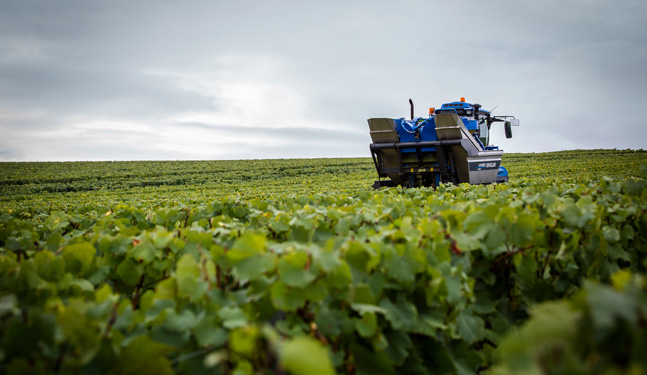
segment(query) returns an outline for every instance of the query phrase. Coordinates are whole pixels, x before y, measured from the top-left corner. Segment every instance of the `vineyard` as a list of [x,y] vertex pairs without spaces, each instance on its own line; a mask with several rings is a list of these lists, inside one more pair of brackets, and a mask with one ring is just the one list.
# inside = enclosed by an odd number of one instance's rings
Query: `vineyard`
[[443,186],[432,188],[371,190],[376,171],[370,158],[224,161],[0,163],[0,374],[69,374],[344,374],[645,374],[647,370],[647,208],[647,151],[581,150],[536,154],[506,154],[502,159],[510,174],[509,184]]

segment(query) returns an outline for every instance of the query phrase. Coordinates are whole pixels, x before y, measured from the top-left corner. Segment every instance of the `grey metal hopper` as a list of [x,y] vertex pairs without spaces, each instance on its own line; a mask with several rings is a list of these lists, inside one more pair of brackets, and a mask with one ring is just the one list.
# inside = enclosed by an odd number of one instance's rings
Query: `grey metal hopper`
[[395,123],[393,119],[389,118],[372,118],[367,120],[370,128],[370,133],[373,143],[394,143],[399,142],[399,136],[395,128]]
[[452,146],[451,149],[455,156],[454,161],[460,182],[467,182],[471,184],[477,184],[492,183],[496,180],[503,152],[502,150],[485,150],[479,142],[470,133],[464,125],[460,117],[455,113],[438,113],[435,118],[436,124],[436,132],[439,140],[460,140],[460,145]]
[[[395,121],[391,118],[372,118],[367,120],[369,125],[370,133],[373,143],[378,144],[390,143],[394,144],[399,142],[399,136],[395,128]],[[391,148],[389,149],[384,149],[379,151],[384,167],[396,169],[400,167],[400,163],[399,154],[395,148]],[[402,180],[399,173],[389,173],[387,176],[396,184],[401,184]]]

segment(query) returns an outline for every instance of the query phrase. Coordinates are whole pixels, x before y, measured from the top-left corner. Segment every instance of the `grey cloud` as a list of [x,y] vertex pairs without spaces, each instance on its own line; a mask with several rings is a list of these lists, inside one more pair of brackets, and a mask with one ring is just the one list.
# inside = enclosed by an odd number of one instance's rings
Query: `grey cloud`
[[180,108],[185,110],[212,109],[216,108],[213,98],[182,90],[172,82],[140,72],[118,69],[89,67],[49,66],[27,66],[0,67],[0,71],[5,78],[0,86],[0,103],[12,108],[42,108],[59,115],[66,115],[74,113],[92,113],[98,115],[109,115],[127,117],[157,117],[162,113]]
[[320,142],[334,143],[338,142],[341,143],[345,142],[349,139],[355,140],[360,139],[370,139],[367,133],[354,131],[333,129],[317,128],[280,127],[270,128],[241,126],[236,124],[232,125],[216,125],[193,122],[189,123],[181,123],[177,124],[185,128],[192,127],[219,131],[224,134],[243,138],[247,136],[251,136],[276,140],[293,140],[305,144],[316,144]]
[[[269,142],[241,146],[232,158],[285,156],[302,157],[368,155],[367,117],[408,117],[408,98],[415,100],[417,115],[425,115],[428,108],[464,96],[489,108],[499,105],[497,113],[515,115],[523,120],[511,141],[495,133],[495,141],[507,151],[545,151],[563,148],[627,147],[640,148],[647,136],[639,110],[647,98],[644,88],[647,83],[647,3],[639,0],[629,0],[618,3],[604,0],[462,1],[453,2],[401,1],[308,2],[243,0],[239,1],[125,1],[99,2],[25,0],[4,2],[0,20],[0,47],[10,52],[0,59],[0,159],[35,158],[21,141],[30,139],[24,129],[68,129],[78,122],[121,121],[221,134],[229,139],[263,137]],[[302,128],[265,128],[258,124],[243,124],[247,127],[236,129],[235,124],[177,124],[173,118],[186,113],[217,115],[227,110],[223,85],[237,82],[278,85],[302,99]],[[104,130],[83,133],[86,144],[64,143],[76,149],[73,157],[174,158],[202,157],[188,150],[160,151],[155,144],[166,144],[158,133],[122,134],[130,146],[99,143],[101,136],[111,140],[119,136]],[[148,137],[151,141],[144,153],[136,145]],[[629,108],[605,117],[602,113],[615,108]],[[69,157],[53,146],[51,154]],[[274,147],[269,140],[284,142],[286,146]],[[314,118],[319,124],[317,129],[311,129]]]
[[[220,156],[220,158],[238,159],[320,157],[347,157],[370,156],[369,149],[370,138],[367,132],[359,132],[351,130],[342,131],[333,129],[296,128],[285,127],[273,128],[234,126],[208,125],[196,123],[187,124],[183,123],[182,128],[199,127],[205,129],[216,130],[219,135],[229,140],[221,143],[224,145],[237,147],[236,153]],[[248,138],[259,139],[252,145],[245,142]]]

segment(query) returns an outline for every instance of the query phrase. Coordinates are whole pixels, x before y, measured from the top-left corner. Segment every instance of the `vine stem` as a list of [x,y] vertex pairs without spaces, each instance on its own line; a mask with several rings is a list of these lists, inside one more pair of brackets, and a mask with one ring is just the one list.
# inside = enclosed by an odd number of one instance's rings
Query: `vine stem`
[[139,282],[136,289],[135,294],[132,301],[132,306],[133,310],[136,310],[139,302],[140,294],[141,296],[141,291],[143,287],[143,283],[145,278],[145,274],[142,274]]
[[158,279],[145,284],[141,287],[144,289],[149,287],[159,282],[169,278],[171,276],[167,275],[166,276],[166,271],[164,271],[161,278]]
[[65,343],[60,347],[59,352],[59,354],[54,364],[54,368],[53,369],[55,373],[59,373],[66,353],[69,347],[69,343]]
[[112,309],[110,318],[102,336],[104,338],[106,338],[111,330],[113,326],[116,321],[118,313],[118,302],[117,302],[113,305],[113,309]]
[[496,264],[510,257],[519,253],[522,253],[534,247],[532,244],[516,250],[511,250],[500,256],[495,262],[495,264]]

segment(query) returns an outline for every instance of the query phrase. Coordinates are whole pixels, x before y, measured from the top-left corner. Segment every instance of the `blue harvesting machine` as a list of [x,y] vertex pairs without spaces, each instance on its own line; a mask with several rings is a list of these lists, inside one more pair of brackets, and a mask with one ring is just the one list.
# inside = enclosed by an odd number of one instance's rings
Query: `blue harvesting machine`
[[410,98],[411,119],[374,118],[368,119],[372,143],[369,148],[379,177],[372,187],[377,188],[400,185],[409,187],[430,186],[435,187],[441,183],[457,183],[485,184],[508,181],[508,172],[501,164],[502,150],[489,144],[491,125],[496,122],[504,123],[506,139],[512,137],[511,126],[519,126],[519,120],[511,116],[495,116],[489,111],[482,109],[480,104],[466,103],[463,97],[458,101],[444,104],[438,109],[430,108],[428,118],[414,117],[413,103]]

